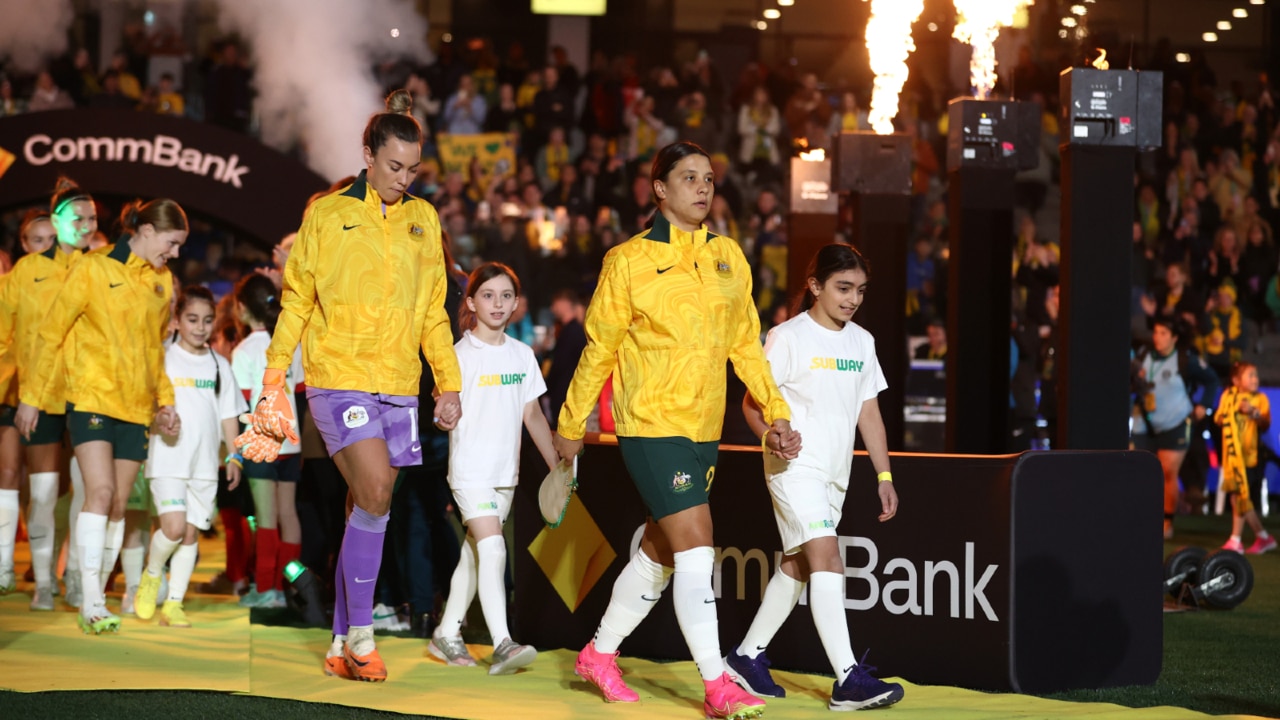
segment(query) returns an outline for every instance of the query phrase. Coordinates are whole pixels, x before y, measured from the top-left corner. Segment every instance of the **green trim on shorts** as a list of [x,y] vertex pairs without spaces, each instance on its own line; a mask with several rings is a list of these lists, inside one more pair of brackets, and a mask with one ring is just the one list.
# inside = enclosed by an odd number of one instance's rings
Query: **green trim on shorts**
[[49,414],[42,410],[38,414],[37,424],[31,435],[30,439],[21,438],[22,446],[36,446],[50,444],[61,444],[67,428],[66,415],[59,415]]
[[0,427],[14,427],[14,419],[16,412],[16,408],[13,406],[0,404]]
[[682,437],[650,438],[618,437],[618,444],[626,467],[652,518],[656,520],[707,503],[709,490],[715,474],[719,441],[698,442]]
[[68,403],[67,422],[73,448],[86,442],[101,441],[112,443],[113,459],[140,462],[146,461],[149,447],[149,433],[147,428],[139,424],[126,422],[100,413],[84,412],[75,409],[74,405]]

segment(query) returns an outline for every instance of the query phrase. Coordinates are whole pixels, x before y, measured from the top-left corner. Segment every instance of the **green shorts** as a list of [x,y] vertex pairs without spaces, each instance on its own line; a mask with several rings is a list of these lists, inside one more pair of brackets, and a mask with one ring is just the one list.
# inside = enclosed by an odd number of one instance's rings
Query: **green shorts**
[[715,441],[698,443],[684,437],[650,438],[619,437],[618,442],[624,463],[647,507],[650,516],[655,520],[707,503],[709,490],[714,479],[719,443]]
[[66,430],[66,415],[57,415],[49,414],[43,411],[39,411],[37,423],[29,439],[21,438],[22,446],[36,446],[50,444],[61,444]]
[[123,421],[103,414],[77,411],[72,404],[68,403],[67,422],[73,447],[87,442],[104,441],[111,443],[114,459],[141,462],[146,460],[149,447],[149,438],[148,429],[142,425]]
[[1135,447],[1153,452],[1161,450],[1186,451],[1189,447],[1192,427],[1191,418],[1186,418],[1184,422],[1168,430],[1144,436],[1141,443],[1135,442]]
[[0,427],[14,427],[14,419],[16,412],[16,408],[13,406],[0,404]]

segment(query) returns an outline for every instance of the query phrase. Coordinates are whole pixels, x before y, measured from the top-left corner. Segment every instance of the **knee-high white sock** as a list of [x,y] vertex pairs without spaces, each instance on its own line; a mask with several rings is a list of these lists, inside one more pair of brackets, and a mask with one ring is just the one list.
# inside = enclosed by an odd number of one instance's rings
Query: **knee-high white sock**
[[816,629],[838,681],[843,682],[856,664],[849,636],[844,604],[845,579],[843,574],[828,572],[813,572],[810,577],[809,588],[809,603]]
[[80,569],[79,536],[77,532],[77,526],[85,501],[85,489],[82,475],[77,459],[73,456],[70,461],[69,472],[71,483],[71,496],[67,519],[69,543],[66,572],[74,572]]
[[119,552],[121,565],[125,580],[126,589],[136,588],[140,581],[146,554],[146,547],[138,547],[124,548]]
[[766,587],[762,602],[750,626],[739,647],[739,653],[748,657],[755,658],[766,648],[795,607],[804,589],[805,584],[787,575],[779,569],[775,573]]
[[693,658],[704,681],[711,681],[720,678],[725,672],[718,639],[718,620],[712,581],[714,565],[714,549],[709,546],[702,546],[674,554],[675,563],[674,582],[674,603],[677,620]]
[[55,521],[54,512],[58,498],[59,472],[47,472],[45,473],[31,473],[29,477],[30,497],[27,516],[29,541],[34,575],[38,588],[51,587],[53,582],[54,560]]
[[631,634],[652,609],[669,583],[673,570],[665,567],[648,557],[641,548],[624,568],[615,582],[609,604],[595,635],[594,642],[596,651],[609,654],[617,652],[622,641]]
[[469,536],[462,543],[459,561],[451,578],[449,593],[439,624],[440,634],[445,637],[460,637],[462,624],[467,610],[475,598],[477,591],[477,567],[476,554]]
[[181,540],[171,540],[160,530],[156,530],[152,536],[150,547],[150,553],[147,559],[147,572],[154,577],[159,577],[163,575],[165,565],[181,544]]
[[197,560],[198,550],[198,543],[188,545],[182,545],[172,553],[172,558],[170,562],[170,575],[167,599],[171,601],[183,602]]
[[506,601],[507,597],[504,579],[506,560],[506,550],[504,537],[500,534],[487,537],[476,542],[477,564],[477,585],[482,611],[495,648],[510,637],[507,620]]
[[104,545],[101,560],[99,581],[101,591],[105,596],[105,587],[110,575],[114,568],[122,547],[124,534],[124,519],[119,520],[108,520],[104,534]]
[[18,490],[6,490],[0,489],[0,569],[12,570],[14,565],[14,557],[17,527],[19,522],[20,502]]
[[82,580],[82,610],[91,608],[96,605],[104,604],[103,590],[100,578],[107,522],[107,516],[83,511],[77,519],[77,541],[81,561],[79,570]]

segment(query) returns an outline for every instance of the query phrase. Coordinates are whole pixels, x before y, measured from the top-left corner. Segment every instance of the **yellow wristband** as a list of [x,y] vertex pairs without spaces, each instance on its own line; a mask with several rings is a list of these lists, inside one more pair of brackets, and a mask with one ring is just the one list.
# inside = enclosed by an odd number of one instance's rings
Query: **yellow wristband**
[[893,482],[892,472],[885,471],[878,474],[877,477],[878,482]]

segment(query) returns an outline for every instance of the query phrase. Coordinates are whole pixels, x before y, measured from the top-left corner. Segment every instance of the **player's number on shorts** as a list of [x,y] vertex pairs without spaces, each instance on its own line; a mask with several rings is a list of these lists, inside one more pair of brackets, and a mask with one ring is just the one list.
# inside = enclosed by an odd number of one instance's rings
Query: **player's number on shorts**
[[706,474],[706,487],[705,491],[709,492],[715,477],[715,467],[713,464],[708,470]]

